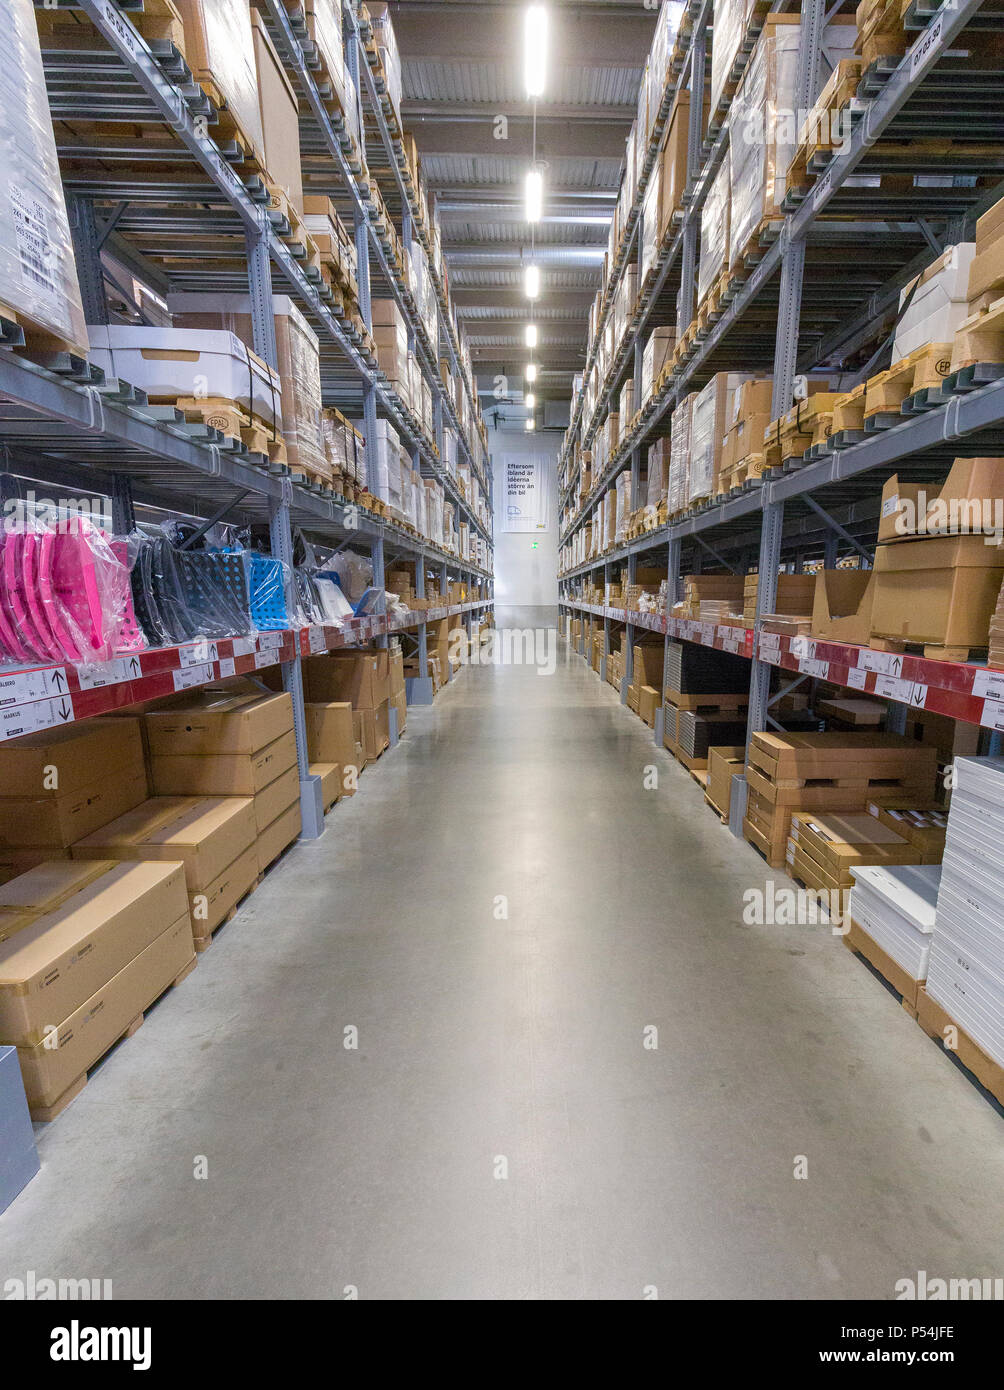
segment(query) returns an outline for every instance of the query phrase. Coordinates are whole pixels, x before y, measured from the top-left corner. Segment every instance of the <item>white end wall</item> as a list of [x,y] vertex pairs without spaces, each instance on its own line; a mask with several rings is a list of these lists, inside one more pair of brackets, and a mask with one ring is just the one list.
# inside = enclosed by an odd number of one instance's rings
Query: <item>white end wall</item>
[[[558,430],[529,433],[517,430],[489,428],[488,440],[493,470],[495,596],[496,623],[500,627],[552,627],[557,625],[558,599],[558,498],[557,463],[562,435]],[[547,530],[531,533],[510,533],[505,531],[505,460],[507,456],[527,457],[533,454],[544,459],[548,493]]]

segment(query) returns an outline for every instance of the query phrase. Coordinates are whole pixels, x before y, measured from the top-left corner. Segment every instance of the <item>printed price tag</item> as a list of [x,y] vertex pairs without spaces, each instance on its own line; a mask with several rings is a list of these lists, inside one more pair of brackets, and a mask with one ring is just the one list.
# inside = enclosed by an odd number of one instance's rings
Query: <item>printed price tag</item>
[[[876,678],[874,689],[876,694],[903,703],[913,705],[916,687],[913,682],[906,681],[886,676],[880,676]],[[926,695],[926,686],[919,687],[921,693],[920,704],[923,705],[923,700]]]
[[780,637],[778,633],[765,632],[761,632],[759,641],[761,650],[765,648],[770,649],[779,650],[780,646]]
[[241,637],[232,639],[232,646],[233,654],[234,658],[252,655],[255,651],[255,639],[251,638]]
[[982,726],[998,730],[1004,730],[1004,702],[992,699],[985,699],[980,720]]
[[802,658],[799,662],[799,668],[800,673],[817,678],[828,679],[829,673],[829,665],[827,661]]
[[95,663],[77,668],[77,677],[81,689],[92,689],[104,687],[138,678],[142,674],[139,660],[136,656],[121,658],[101,663]]
[[316,625],[309,628],[309,643],[310,651],[315,654],[324,654],[327,650],[327,635],[324,628]]
[[1004,671],[980,670],[974,676],[972,694],[978,698],[987,698],[993,701],[1004,701]]
[[217,659],[218,653],[218,644],[207,639],[200,639],[196,641],[179,647],[179,662],[182,668],[187,668],[202,665],[209,661]]
[[790,650],[792,655],[797,658],[813,658],[815,651],[815,643],[811,642],[809,638],[803,635],[792,637],[790,644]]
[[723,640],[722,645],[722,649],[738,655],[740,649],[741,643],[734,638],[729,637]]
[[848,669],[847,684],[850,688],[862,690],[866,689],[867,677],[868,673],[864,670],[856,667],[852,667]]
[[860,654],[859,665],[863,670],[885,675],[898,676],[902,670],[904,657],[898,653],[887,653],[863,649]]
[[72,700],[67,694],[58,699],[54,698],[24,704],[0,710],[0,740],[11,739],[75,721],[75,715]]
[[175,690],[178,691],[209,683],[215,677],[215,669],[212,663],[207,663],[202,665],[190,667],[173,672],[173,681]]
[[219,663],[220,679],[226,679],[235,675],[235,662],[233,658],[222,658]]
[[63,666],[0,676],[0,709],[65,693],[68,688],[68,681]]

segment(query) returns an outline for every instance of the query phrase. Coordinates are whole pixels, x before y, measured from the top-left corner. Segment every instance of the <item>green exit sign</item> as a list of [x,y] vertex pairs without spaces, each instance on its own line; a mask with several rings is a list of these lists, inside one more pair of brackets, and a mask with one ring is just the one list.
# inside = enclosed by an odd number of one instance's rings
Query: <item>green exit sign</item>
[[531,549],[535,550],[539,549],[538,542],[534,541],[531,544]]

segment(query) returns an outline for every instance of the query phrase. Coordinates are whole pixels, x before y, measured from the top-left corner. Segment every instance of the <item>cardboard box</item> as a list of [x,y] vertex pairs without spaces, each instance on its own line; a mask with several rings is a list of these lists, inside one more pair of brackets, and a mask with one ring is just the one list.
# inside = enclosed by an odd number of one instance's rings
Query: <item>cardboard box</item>
[[180,863],[131,863],[63,860],[42,864],[0,888],[0,1040],[23,1045],[40,1041],[46,1028],[68,1016],[154,940],[166,925],[188,918],[188,900],[183,867]]
[[939,489],[934,485],[901,482],[895,473],[888,479],[883,488],[878,539],[881,543],[916,536],[931,537],[980,532],[983,527],[992,528],[1004,507],[1004,458],[960,458],[955,460],[943,486]]
[[745,748],[738,746],[716,746],[709,749],[708,762],[708,778],[706,793],[708,798],[721,815],[728,817],[731,797],[731,780],[734,775],[742,773],[745,761]]
[[303,674],[306,698],[310,701],[323,703],[348,701],[354,709],[375,709],[389,698],[389,662],[386,648],[356,652],[332,652],[327,655],[307,658],[303,663]]
[[196,79],[211,82],[217,89],[245,137],[250,141],[258,155],[262,157],[264,145],[253,34],[248,0],[175,0],[184,23],[186,60]]
[[389,704],[395,710],[397,718],[397,732],[399,737],[405,732],[407,721],[407,700],[404,690],[391,695]]
[[877,801],[869,801],[867,811],[885,827],[892,830],[915,847],[921,853],[920,863],[941,863],[945,846],[948,817],[947,810],[932,800],[900,798],[883,798]]
[[259,834],[256,844],[257,859],[259,872],[263,873],[286,847],[295,841],[299,836],[302,826],[300,805],[298,800],[278,817]]
[[391,696],[405,694],[405,684],[403,654],[399,649],[390,649],[388,658],[389,676],[389,688]]
[[150,755],[198,755],[253,754],[293,729],[293,712],[291,696],[285,692],[272,695],[201,692],[183,703],[147,713],[143,718]]
[[309,768],[310,775],[319,777],[321,781],[322,806],[326,809],[335,804],[343,794],[348,795],[354,794],[354,786],[351,790],[343,791],[342,778],[342,766],[336,763],[319,761],[310,763]]
[[656,711],[659,703],[659,692],[657,688],[649,685],[642,685],[639,691],[638,712],[643,721],[650,727],[654,727]]
[[215,929],[256,885],[260,873],[257,837],[249,847],[211,879],[198,893],[189,895],[193,935],[196,945],[210,937]]
[[875,579],[872,618],[872,634],[938,645],[980,648],[987,645],[990,624],[1004,577],[1004,554],[998,547],[987,545],[983,536],[952,536],[878,545],[874,568]]
[[355,761],[355,738],[353,730],[353,710],[349,701],[322,703],[307,703],[305,707],[309,759],[313,761],[341,764],[346,767]]
[[367,762],[374,761],[389,745],[389,701],[385,700],[377,709],[364,709],[360,711],[361,717],[362,740]]
[[73,859],[128,859],[184,862],[189,894],[200,893],[254,843],[257,835],[252,797],[218,797],[172,796],[152,798],[71,847]]
[[[135,770],[143,767],[143,752],[139,719],[110,717],[92,719],[78,726],[71,726],[21,738],[6,745],[0,751],[0,786],[4,797],[49,798],[64,797],[92,786],[97,778],[125,768]],[[53,784],[52,770],[57,776]]]
[[799,811],[792,814],[790,834],[802,851],[822,869],[839,887],[852,886],[851,866],[920,863],[920,851],[895,831],[867,812],[837,814]]
[[155,796],[192,795],[223,796],[254,796],[283,773],[296,766],[296,745],[294,732],[290,731],[254,753],[246,754],[155,756],[150,759],[151,782]]
[[146,800],[149,793],[145,768],[141,763],[133,770],[123,768],[101,777],[89,785],[63,795],[58,794],[29,798],[0,798],[0,852],[10,849],[45,848],[66,849],[77,840]]
[[813,636],[823,640],[867,646],[870,639],[874,582],[872,571],[858,570],[824,570],[817,573],[813,600],[811,632]]
[[299,806],[300,787],[298,766],[294,764],[265,787],[254,795],[256,829],[259,836],[280,816],[292,806]]
[[260,11],[251,10],[260,117],[263,136],[265,166],[272,181],[281,186],[300,215],[304,212],[300,153],[298,105],[296,94],[267,32]]
[[52,1105],[114,1044],[139,1017],[194,961],[191,925],[187,913],[161,933],[83,1003],[58,1024],[58,1030],[44,1039],[17,1049],[29,1106],[36,1109]]

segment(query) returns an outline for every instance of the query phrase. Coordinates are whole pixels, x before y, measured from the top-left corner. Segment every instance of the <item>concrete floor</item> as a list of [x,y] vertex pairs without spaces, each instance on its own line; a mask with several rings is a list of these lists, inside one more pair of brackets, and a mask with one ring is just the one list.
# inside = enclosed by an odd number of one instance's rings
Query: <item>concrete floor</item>
[[[61,1119],[39,1132],[43,1170],[0,1221],[0,1276],[110,1277],[116,1297],[344,1297],[347,1287],[363,1298],[619,1298],[666,1297],[891,1298],[898,1278],[1001,1275],[1002,1118],[826,927],[744,927],[742,893],[770,876],[758,856],[719,825],[694,784],[578,657],[562,654],[551,678],[527,668],[468,669],[430,709],[412,710],[402,745],[365,773],[358,796],[336,808],[322,842],[297,847],[268,878],[183,985],[160,1002],[137,1035],[113,1052]],[[792,1177],[797,1155],[807,1158],[808,1180]],[[357,1051],[342,1046],[348,1027],[360,1030]],[[658,789],[643,785],[648,765],[658,767]],[[648,1026],[658,1027],[658,1049],[643,1046]],[[208,1162],[208,1179],[192,1177],[198,1155]],[[498,896],[508,899],[507,921],[493,915]]]

